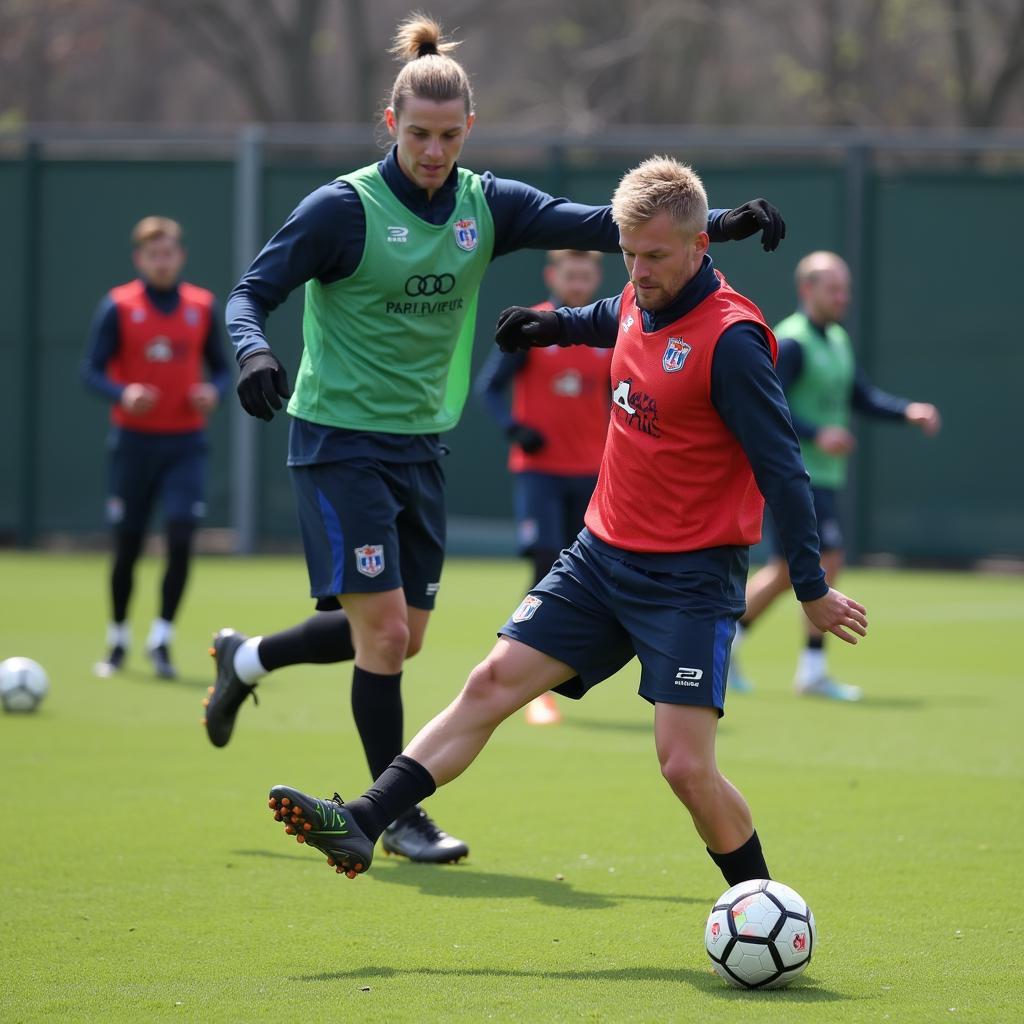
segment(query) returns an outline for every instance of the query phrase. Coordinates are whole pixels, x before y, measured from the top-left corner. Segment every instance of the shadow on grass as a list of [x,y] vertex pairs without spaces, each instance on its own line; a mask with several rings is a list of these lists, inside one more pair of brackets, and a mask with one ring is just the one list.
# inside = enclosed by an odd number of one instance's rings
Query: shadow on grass
[[[623,721],[583,718],[567,713],[561,724],[566,727],[597,731],[640,733],[649,734],[653,739],[653,718],[648,721]],[[720,724],[719,735],[727,730],[728,726]]]
[[365,968],[324,972],[293,976],[288,980],[320,983],[334,981],[362,981],[403,977],[495,978],[591,982],[597,981],[656,982],[687,986],[726,1000],[768,999],[782,1003],[810,1003],[848,1001],[850,997],[819,986],[811,979],[802,979],[785,988],[754,993],[729,987],[710,970],[702,971],[684,967],[673,968],[639,967],[601,969],[562,970],[479,968],[455,968],[370,966]]
[[252,849],[238,849],[230,851],[231,855],[238,856],[255,857],[275,859],[298,860],[311,862],[311,858],[308,854],[296,853],[285,853],[274,850]]
[[590,892],[575,888],[571,882],[443,866],[424,865],[400,861],[390,866],[371,870],[369,877],[378,883],[403,885],[418,889],[422,895],[458,898],[513,899],[533,900],[543,905],[577,910],[610,909],[626,901],[663,902],[673,904],[690,903],[703,905],[711,900],[705,897]]

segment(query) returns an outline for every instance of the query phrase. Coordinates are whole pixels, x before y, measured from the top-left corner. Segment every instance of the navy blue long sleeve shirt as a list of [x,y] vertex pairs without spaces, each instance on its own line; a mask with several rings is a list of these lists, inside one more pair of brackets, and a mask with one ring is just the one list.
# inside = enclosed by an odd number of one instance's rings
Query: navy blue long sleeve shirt
[[[744,322],[728,327],[718,339],[711,366],[711,402],[721,418],[740,443],[752,467],[755,479],[779,528],[796,597],[804,602],[822,597],[828,590],[821,567],[815,516],[807,471],[804,467],[785,396],[773,366],[767,338],[756,324]],[[612,348],[617,337],[621,296],[599,300],[583,309],[558,308],[565,338],[573,343]],[[703,266],[667,308],[654,312],[643,311],[644,331],[659,331],[685,315],[719,287],[711,259],[705,255]]]
[[[352,275],[362,259],[367,221],[357,192],[348,182],[334,180],[313,191],[299,205],[261,251],[229,296],[226,308],[227,325],[237,360],[267,344],[264,333],[266,317],[295,289],[313,278],[326,285]],[[493,259],[521,249],[577,248],[619,253],[618,232],[612,220],[610,206],[589,206],[553,197],[525,183],[481,173],[483,193],[494,222]],[[377,167],[392,192],[415,215],[433,225],[445,224],[454,210],[457,187],[457,167],[431,198],[401,170],[394,146]],[[710,210],[708,229],[712,242],[725,241],[720,225],[728,210]]]
[[[886,392],[871,383],[864,371],[858,365],[856,369],[851,396],[851,406],[855,411],[879,419],[893,421],[904,421],[909,400]],[[776,367],[776,373],[786,394],[798,379],[803,371],[804,357],[802,345],[793,338],[778,338],[779,349]],[[793,427],[800,438],[809,440],[815,437],[819,428],[807,420],[791,413]],[[825,343],[825,335],[821,333],[822,343]]]
[[[80,376],[88,388],[112,403],[120,402],[125,385],[110,379],[107,368],[119,349],[120,333],[116,305],[108,294],[101,300],[92,319],[84,357],[80,367]],[[204,360],[210,375],[210,380],[222,398],[231,381],[231,375],[222,344],[222,330],[217,308],[214,304],[203,352]],[[160,311],[167,314],[175,310],[180,300],[178,288],[158,290],[147,284],[146,289],[147,296]]]

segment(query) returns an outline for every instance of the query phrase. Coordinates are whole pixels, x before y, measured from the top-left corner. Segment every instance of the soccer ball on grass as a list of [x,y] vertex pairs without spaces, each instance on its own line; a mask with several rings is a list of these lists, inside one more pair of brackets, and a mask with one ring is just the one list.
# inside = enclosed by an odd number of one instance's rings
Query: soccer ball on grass
[[773,880],[751,880],[732,887],[723,894],[712,909],[705,929],[705,944],[715,972],[732,986],[749,989],[776,988],[786,985],[802,972],[810,961],[815,945],[815,925],[813,913],[800,895],[791,888]]
[[0,663],[0,701],[5,712],[30,712],[36,710],[46,695],[49,687],[48,677],[44,669],[34,660],[22,657],[11,657]]

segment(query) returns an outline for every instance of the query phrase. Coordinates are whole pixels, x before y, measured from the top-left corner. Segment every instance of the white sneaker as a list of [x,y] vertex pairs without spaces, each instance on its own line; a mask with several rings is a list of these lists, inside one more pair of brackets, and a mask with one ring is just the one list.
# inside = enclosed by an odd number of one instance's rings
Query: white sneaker
[[863,698],[863,692],[860,687],[839,682],[826,675],[810,681],[797,680],[794,685],[797,694],[803,696],[817,696],[822,698],[844,702],[860,702]]

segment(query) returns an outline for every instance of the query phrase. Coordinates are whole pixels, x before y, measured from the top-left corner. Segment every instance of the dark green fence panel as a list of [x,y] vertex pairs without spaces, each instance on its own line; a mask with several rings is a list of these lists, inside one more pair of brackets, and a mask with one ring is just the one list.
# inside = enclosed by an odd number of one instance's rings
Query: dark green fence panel
[[944,415],[944,429],[934,441],[903,425],[862,427],[860,523],[864,550],[930,557],[973,557],[985,553],[1024,555],[1024,463],[1020,414],[1024,361],[1020,312],[1021,266],[1016,235],[1024,221],[1024,176],[994,176],[942,173],[880,176],[873,188],[875,236],[870,263],[870,318],[865,325],[866,360],[877,385],[911,398],[934,401]]
[[[39,393],[29,413],[37,416],[39,437],[36,529],[43,533],[97,529],[102,526],[106,479],[107,407],[83,389],[78,373],[90,320],[101,297],[113,286],[134,277],[129,245],[130,228],[143,216],[154,213],[170,216],[184,224],[189,257],[186,278],[213,290],[222,302],[231,281],[232,164],[207,162],[48,161],[41,168],[40,222],[37,226],[39,257],[32,284],[39,329]],[[210,525],[228,525],[228,417],[222,409],[211,429]]]

